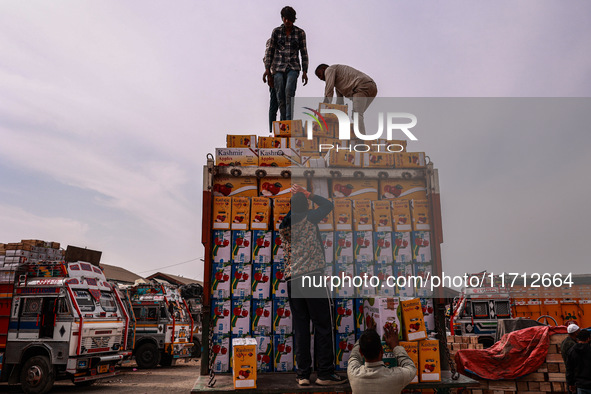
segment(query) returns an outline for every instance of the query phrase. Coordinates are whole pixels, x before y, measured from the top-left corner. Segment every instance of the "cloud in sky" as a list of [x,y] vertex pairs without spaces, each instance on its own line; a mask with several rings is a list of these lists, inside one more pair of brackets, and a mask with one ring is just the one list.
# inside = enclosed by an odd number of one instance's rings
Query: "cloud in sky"
[[[254,133],[266,136],[268,91],[262,83],[264,45],[272,29],[280,24],[280,4],[265,2],[214,3],[185,1],[171,3],[138,1],[65,2],[55,3],[6,1],[0,7],[0,148],[0,242],[10,242],[36,237],[103,250],[104,261],[141,272],[203,256],[200,243],[202,168],[206,155],[225,143],[225,133]],[[298,96],[318,96],[324,89],[312,72],[319,62],[350,64],[368,73],[378,82],[380,96],[588,96],[591,89],[591,32],[587,20],[591,6],[582,0],[565,4],[551,1],[477,3],[461,1],[424,5],[413,2],[365,2],[361,11],[359,3],[302,1],[294,5],[298,13],[297,24],[306,30],[311,61],[310,84],[298,87]],[[466,179],[450,175],[464,164],[438,153],[444,201],[454,210],[459,197],[453,193]],[[482,177],[482,189],[472,197],[485,198],[495,177],[480,160],[463,173],[469,177]],[[483,135],[461,146],[475,158],[495,156]],[[199,278],[202,268],[190,262],[167,271]],[[447,243],[445,253],[449,260],[461,260],[466,256]],[[531,245],[539,238],[525,234]],[[533,193],[539,184],[523,187]],[[497,218],[484,215],[483,219],[493,223]],[[548,208],[540,201],[537,212]],[[500,180],[511,184],[511,177]]]

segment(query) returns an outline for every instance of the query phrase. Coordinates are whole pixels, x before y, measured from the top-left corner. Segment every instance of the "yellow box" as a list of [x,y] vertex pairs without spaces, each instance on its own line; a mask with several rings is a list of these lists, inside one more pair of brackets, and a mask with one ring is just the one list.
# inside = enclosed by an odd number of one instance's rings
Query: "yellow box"
[[263,149],[276,148],[289,148],[289,139],[284,137],[258,137],[258,149],[265,148]]
[[392,231],[393,228],[392,223],[391,206],[390,201],[378,200],[380,201],[372,201],[374,231]]
[[264,148],[258,150],[259,158],[259,166],[264,167],[286,167],[295,166],[299,164],[301,160],[300,159],[299,151],[289,148],[272,148],[268,149]]
[[249,230],[250,208],[250,203],[251,201],[249,197],[232,197],[232,219],[231,230]]
[[410,200],[392,200],[391,203],[392,215],[392,219],[394,231],[399,232],[408,232],[412,231],[411,217],[410,204]]
[[253,148],[253,149],[257,147],[257,135],[233,135],[227,134],[227,148]]
[[395,163],[394,164],[395,168],[420,168],[425,167],[426,163],[425,158],[425,152],[402,152],[400,153],[394,153],[394,159]]
[[277,198],[273,200],[273,230],[278,231],[281,223],[290,210],[290,206],[291,200],[290,198]]
[[216,166],[258,166],[259,157],[255,149],[249,148],[216,148]]
[[258,195],[257,186],[257,177],[233,177],[219,176],[214,179],[213,192],[213,196],[242,197],[254,197]]
[[236,338],[232,340],[233,353],[232,351],[233,367],[233,380],[235,389],[252,389],[256,388],[257,372],[257,340],[254,338]]
[[419,342],[415,342],[401,341],[400,344],[405,350],[415,365],[417,370],[417,374],[410,383],[418,383],[419,379],[418,380],[419,362]]
[[370,200],[354,200],[353,205],[354,231],[372,231],[373,227],[372,209],[372,205]]
[[419,298],[401,301],[402,317],[404,330],[404,339],[407,341],[419,341],[427,338],[427,333],[424,321],[421,302]]
[[363,153],[362,156],[363,167],[368,168],[394,168],[394,153],[377,153],[373,152],[371,153]]
[[301,120],[287,120],[285,121],[277,121],[273,122],[273,131],[275,137],[286,137],[288,138],[294,136],[303,136],[303,126]]
[[[337,133],[338,135],[338,123],[327,120],[326,124],[321,121],[320,125],[315,122],[312,125],[313,135],[315,138],[319,137],[323,137],[334,138]],[[304,133],[305,136],[308,133]]]
[[321,110],[324,109],[332,109],[339,110],[343,112],[348,115],[348,107],[349,106],[345,105],[326,103],[319,103],[318,111],[319,111],[326,121],[328,123],[334,123],[338,122],[338,118],[333,114],[322,114]]
[[223,197],[215,196],[213,199],[213,229],[229,229],[232,221],[231,211],[232,207],[232,202],[230,197]]
[[431,220],[429,212],[429,201],[425,200],[413,199],[411,202],[411,210],[413,231],[427,231],[431,230]]
[[408,200],[413,199],[427,199],[426,187],[424,179],[381,179],[379,183],[379,188],[381,199],[404,199]]
[[[340,150],[332,149],[326,152],[327,163],[329,167],[357,167],[361,166],[361,153],[355,152],[350,152],[346,150]],[[323,150],[321,153],[325,153]]]
[[318,141],[314,138],[310,140],[305,137],[293,137],[289,139],[289,144],[291,148],[298,149],[302,151],[318,151]]
[[403,152],[407,151],[407,140],[390,140],[379,138],[381,139],[376,140],[375,144],[381,145],[377,151],[380,152],[388,152],[392,153]]
[[332,181],[331,193],[333,198],[365,199],[372,200],[378,200],[378,180],[376,179],[357,178],[349,179],[334,178]]
[[334,210],[333,210],[318,223],[318,227],[320,231],[334,231]]
[[441,381],[441,368],[440,361],[439,340],[424,340],[419,342],[419,366],[418,371],[420,382],[436,382]]
[[353,229],[352,224],[353,220],[352,213],[352,201],[347,199],[334,199],[334,214],[335,230],[340,231],[352,231]]
[[269,226],[271,218],[271,200],[266,197],[253,197],[251,204],[251,213],[250,226],[251,230],[269,230]]
[[259,180],[259,196],[264,197],[274,198],[278,197],[289,198],[291,197],[291,190],[292,182],[290,178],[276,177],[266,177]]

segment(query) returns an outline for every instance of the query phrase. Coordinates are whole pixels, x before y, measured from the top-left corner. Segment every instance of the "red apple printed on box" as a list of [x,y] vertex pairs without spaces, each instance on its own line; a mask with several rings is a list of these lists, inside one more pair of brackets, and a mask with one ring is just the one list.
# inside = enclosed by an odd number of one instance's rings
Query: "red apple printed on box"
[[267,336],[257,336],[257,367],[260,372],[271,372],[273,367],[272,363],[272,348],[271,337]]
[[265,264],[260,264],[256,263],[253,265],[252,284],[251,286],[252,296],[255,299],[261,299],[270,297],[271,279],[271,265]]
[[233,299],[232,302],[232,310],[231,319],[232,333],[239,335],[248,334],[250,327],[250,300],[242,299]]
[[254,237],[253,260],[255,262],[267,263],[270,262],[271,255],[270,251],[271,241],[272,235],[270,231],[254,231],[253,234]]
[[271,335],[272,331],[272,315],[273,303],[271,299],[262,299],[258,300],[252,300],[252,310],[253,308],[252,317],[251,330],[253,334]]
[[213,302],[212,320],[212,326],[214,334],[221,334],[229,332],[231,325],[230,315],[231,303],[230,299],[223,299],[219,300],[215,299],[211,301]]
[[230,297],[230,285],[231,265],[223,263],[214,263],[213,266],[212,296],[214,298],[226,298]]
[[289,304],[288,298],[282,298],[280,299],[274,299],[274,307],[275,311],[273,324],[274,334],[291,334],[292,330],[292,323],[291,310]]

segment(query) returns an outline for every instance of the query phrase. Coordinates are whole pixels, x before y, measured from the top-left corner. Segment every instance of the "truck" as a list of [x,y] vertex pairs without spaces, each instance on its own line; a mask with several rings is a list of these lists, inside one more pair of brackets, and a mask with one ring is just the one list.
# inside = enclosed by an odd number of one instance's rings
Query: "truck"
[[201,323],[202,305],[203,287],[198,284],[192,284],[188,285],[184,285],[180,287],[181,295],[187,304],[194,324],[193,339],[194,347],[193,345],[192,356],[194,358],[200,358],[202,353],[202,336]]
[[98,379],[115,376],[118,372],[115,366],[131,354],[126,345],[129,317],[120,299],[98,266],[85,261],[67,262],[58,251],[52,257],[60,259],[48,261],[22,256],[36,254],[48,255],[41,249],[54,249],[24,244],[20,249],[10,249],[13,253],[5,259],[0,269],[0,380],[12,384],[20,383],[25,393],[44,393],[49,391],[57,379],[70,379],[76,385],[90,385]]
[[187,359],[192,357],[194,323],[187,304],[180,294],[179,290],[171,286],[158,283],[137,284],[126,289],[119,289],[125,294],[122,298],[127,308],[132,314],[130,321],[127,339],[127,346],[133,350],[133,355],[139,368],[149,369],[154,368],[158,365],[171,366],[179,359]]

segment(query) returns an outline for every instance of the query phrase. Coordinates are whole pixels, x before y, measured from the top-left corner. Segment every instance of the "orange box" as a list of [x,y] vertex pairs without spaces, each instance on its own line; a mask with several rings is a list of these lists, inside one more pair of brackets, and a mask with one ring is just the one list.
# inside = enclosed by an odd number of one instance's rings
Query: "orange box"
[[426,166],[425,156],[425,152],[403,152],[399,153],[394,153],[394,164],[395,168],[421,168]]
[[353,231],[352,222],[352,201],[347,199],[334,199],[334,214],[335,230],[340,231]]
[[365,199],[372,200],[378,200],[378,179],[356,178],[343,179],[339,178],[334,178],[332,181],[331,193],[333,198]]
[[399,345],[404,348],[408,355],[414,363],[417,370],[417,374],[410,383],[418,383],[419,379],[418,380],[419,362],[419,342],[400,341]]
[[374,231],[393,231],[392,223],[391,206],[390,201],[378,200],[380,201],[372,201]]
[[289,148],[289,139],[284,137],[258,137],[258,143],[257,147],[260,149],[263,148],[267,149],[272,148]]
[[371,231],[373,228],[372,205],[370,200],[354,200],[353,203],[354,231]]
[[259,179],[259,196],[273,198],[279,197],[290,198],[291,196],[291,190],[292,182],[290,178],[276,177],[267,177]]
[[427,333],[423,315],[421,302],[419,298],[401,301],[402,317],[404,332],[404,337],[406,341],[419,341],[427,338]]
[[419,342],[419,368],[417,368],[419,376],[420,382],[436,382],[441,381],[441,368],[440,361],[439,340],[424,340]]
[[303,151],[318,151],[318,141],[314,138],[310,140],[305,137],[293,137],[289,139],[289,143],[290,147],[295,149],[299,149]]
[[394,168],[394,153],[379,153],[373,152],[371,153],[363,153],[362,155],[363,167],[368,168]]
[[249,230],[250,209],[251,201],[249,197],[232,197],[232,219],[231,230]]
[[332,210],[329,214],[322,219],[318,224],[318,227],[320,231],[334,231],[334,210]]
[[[313,136],[316,138],[319,137],[326,137],[333,138],[337,132],[338,128],[338,123],[334,122],[327,121],[326,125],[322,120],[319,126],[318,123],[311,121],[312,123]],[[307,136],[307,127],[304,134]]]
[[216,148],[216,166],[258,166],[259,159],[256,150],[252,148]]
[[253,197],[251,201],[251,209],[250,230],[269,230],[269,226],[271,218],[271,200],[266,197]]
[[257,147],[257,135],[233,135],[227,134],[227,148],[253,148],[253,149]]
[[327,123],[331,122],[335,123],[338,122],[338,118],[333,114],[322,114],[321,110],[324,109],[334,109],[339,110],[343,112],[348,115],[348,107],[349,106],[345,105],[326,103],[319,103],[318,111],[319,111],[326,121]]
[[413,231],[427,231],[431,230],[431,221],[429,211],[429,200],[424,200],[412,199],[411,202],[411,210]]
[[219,176],[214,178],[213,193],[214,196],[241,197],[254,197],[258,195],[257,184],[257,177],[233,177]]
[[[336,148],[335,149],[331,149],[326,152],[326,160],[329,167],[361,167],[361,153],[355,152],[350,152],[347,150],[339,150],[338,152]],[[324,154],[324,151],[320,152]]]
[[233,380],[235,389],[252,389],[256,388],[257,372],[257,340],[254,338],[232,338]]
[[213,229],[230,229],[231,221],[231,217],[232,202],[230,197],[224,197],[214,196],[213,201]]
[[410,200],[391,200],[392,216],[392,220],[395,232],[408,232],[412,231],[410,204]]
[[291,200],[290,198],[277,198],[273,200],[273,230],[278,231],[281,223],[290,210],[290,206]]
[[408,200],[413,199],[427,199],[425,179],[381,179],[379,183],[379,193],[382,199],[404,199]]
[[301,120],[286,120],[284,121],[277,121],[273,122],[273,131],[275,137],[286,137],[288,138],[298,136],[303,136],[303,126]]
[[259,166],[264,167],[285,167],[296,166],[301,162],[299,151],[294,149],[288,148],[263,148],[258,150],[259,158]]

